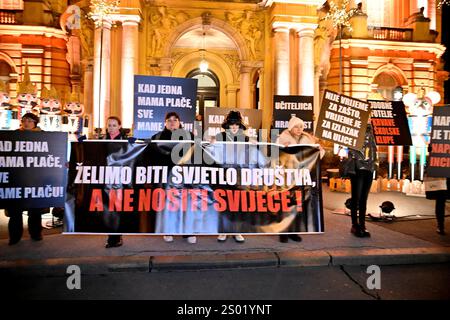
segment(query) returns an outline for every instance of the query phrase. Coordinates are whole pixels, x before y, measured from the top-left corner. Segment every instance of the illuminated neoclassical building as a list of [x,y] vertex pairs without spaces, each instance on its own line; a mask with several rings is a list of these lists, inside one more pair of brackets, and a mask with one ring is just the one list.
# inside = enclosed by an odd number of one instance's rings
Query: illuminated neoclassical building
[[[341,37],[332,20],[324,18],[330,10],[324,0],[220,0],[216,1],[202,0],[191,1],[175,0],[121,0],[117,8],[104,12],[92,9],[90,0],[75,1],[59,0],[0,0],[0,80],[6,81],[12,98],[16,98],[16,87],[22,76],[26,61],[30,68],[31,81],[41,90],[43,86],[54,86],[61,91],[78,90],[83,93],[85,106],[94,119],[93,126],[104,126],[104,120],[109,114],[122,116],[124,127],[132,128],[133,112],[133,74],[198,78],[199,82],[198,99],[198,113],[211,106],[251,108],[260,108],[263,112],[263,126],[269,128],[271,121],[273,95],[314,95],[316,114],[319,109],[320,94],[325,88],[363,99],[376,90],[389,100],[396,91],[416,92],[421,88],[443,92],[443,83],[448,77],[442,66],[441,57],[446,48],[440,44],[441,14],[434,0],[362,0],[360,10],[356,9],[350,21],[353,30],[344,27]],[[349,1],[346,11],[357,8],[357,1]]]

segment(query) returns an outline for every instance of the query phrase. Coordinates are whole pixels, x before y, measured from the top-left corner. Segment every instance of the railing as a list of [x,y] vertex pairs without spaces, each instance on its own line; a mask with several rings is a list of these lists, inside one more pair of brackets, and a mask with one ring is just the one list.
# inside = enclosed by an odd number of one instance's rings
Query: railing
[[0,24],[19,24],[19,23],[16,18],[16,10],[0,10]]
[[401,41],[412,41],[413,37],[413,29],[398,28],[382,27],[369,26],[368,28],[369,34],[369,38],[378,40]]

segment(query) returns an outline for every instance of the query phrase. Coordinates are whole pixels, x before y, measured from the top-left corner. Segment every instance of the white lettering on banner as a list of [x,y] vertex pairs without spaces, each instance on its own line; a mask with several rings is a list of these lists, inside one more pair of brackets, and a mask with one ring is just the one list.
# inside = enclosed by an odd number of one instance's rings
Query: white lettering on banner
[[138,118],[141,119],[143,118],[148,119],[153,119],[153,110],[142,109],[138,109],[137,112]]
[[288,123],[290,122],[286,121],[275,121],[275,127],[278,128],[288,128]]
[[340,103],[346,105],[350,107],[364,111],[368,111],[369,104],[361,101],[354,100],[344,96],[341,96]]
[[325,98],[327,99],[335,102],[339,102],[339,95],[329,91],[326,91]]
[[[250,186],[282,186],[286,185],[307,186],[315,186],[308,169],[287,169],[259,168],[245,169],[208,167],[190,166],[174,166],[169,173],[168,166],[149,166],[145,167],[137,166],[134,182],[138,184],[167,183],[170,175],[171,183],[193,185],[200,184],[229,185],[231,186],[239,184]],[[76,184],[129,184],[132,180],[132,169],[128,167],[88,166],[84,166],[79,162],[76,167],[77,173],[74,182]]]
[[20,199],[22,196],[22,188],[18,187],[18,188],[11,187],[13,188],[0,188],[0,199]]
[[164,166],[149,166],[147,167],[137,167],[136,170],[136,178],[135,180],[136,184],[155,183],[167,183],[168,169],[168,167]]
[[163,98],[153,97],[146,97],[138,96],[138,103],[137,101],[138,106],[165,106],[164,104],[164,100]]
[[357,118],[360,118],[360,111],[353,109],[349,107],[341,106],[342,105],[338,106],[338,112],[342,113],[343,114]]
[[12,142],[10,141],[0,141],[0,152],[11,152],[12,150]]
[[433,125],[438,126],[449,126],[450,124],[450,116],[435,116],[433,119]]
[[138,93],[155,93],[156,91],[156,86],[153,84],[138,84]]
[[208,123],[211,124],[222,124],[224,122],[225,116],[223,115],[209,115],[208,118]]
[[64,195],[64,187],[60,186],[54,186],[48,185],[44,187],[25,187],[24,190],[24,198],[56,198],[63,197]]
[[351,126],[355,125],[354,124],[354,119],[338,114],[328,111],[325,111],[325,118]]
[[0,156],[0,168],[23,168],[24,166],[24,161],[23,157],[19,156],[18,157],[12,156]]
[[219,133],[221,132],[221,127],[209,127],[208,130],[208,136],[213,137],[214,137]]
[[50,167],[62,168],[62,166],[60,162],[60,157],[55,157],[52,155],[47,155],[49,156],[37,157],[26,157],[26,166],[29,167],[47,167],[52,168]]
[[191,99],[183,97],[181,98],[166,98],[165,101],[165,106],[170,107],[188,108],[192,108],[191,101]]
[[74,183],[77,184],[127,184],[131,183],[132,179],[132,169],[126,166],[122,167],[112,166],[82,166],[82,163],[77,163],[76,169],[77,173]]
[[15,147],[14,152],[48,152],[49,150],[47,141],[16,141],[15,143]]
[[28,168],[34,167],[35,168],[62,168],[60,157],[56,157],[52,155],[46,156],[36,156],[32,157],[30,156],[26,157],[24,162],[24,157],[20,156],[14,157],[16,156],[11,156],[1,157],[0,155],[0,167],[19,168],[27,167]]
[[158,85],[158,89],[157,93],[162,94],[179,95],[183,95],[182,86],[172,85]]
[[359,132],[360,131],[349,127],[344,126],[337,123],[331,123],[331,129],[340,133],[352,136],[353,137],[358,138]]
[[163,123],[161,122],[143,122],[139,121],[138,123],[137,121],[137,130],[144,131],[162,131],[163,129]]
[[282,101],[280,102],[276,102],[275,105],[275,109],[280,110],[313,110],[313,105],[312,103],[294,102],[286,102]]

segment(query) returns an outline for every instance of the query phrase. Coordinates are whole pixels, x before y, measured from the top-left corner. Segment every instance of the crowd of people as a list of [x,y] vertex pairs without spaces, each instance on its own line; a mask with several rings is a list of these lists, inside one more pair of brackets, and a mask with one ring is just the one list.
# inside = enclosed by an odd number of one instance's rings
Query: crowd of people
[[[372,126],[368,124],[362,149],[358,150],[348,149],[348,161],[352,163],[354,170],[349,176],[351,183],[351,226],[350,233],[357,237],[370,237],[370,233],[366,228],[365,222],[368,198],[373,178],[373,174],[377,167],[377,151]],[[226,117],[222,125],[223,130],[214,137],[211,137],[211,143],[218,141],[237,142],[235,141],[252,142],[246,134],[247,127],[239,111],[230,111]],[[276,143],[286,146],[301,144],[318,144],[319,140],[311,134],[304,131],[305,125],[302,119],[294,116],[288,121],[288,127],[279,136]],[[165,115],[164,129],[151,137],[151,141],[172,140],[175,130],[177,139],[194,140],[194,134],[183,129],[179,115],[174,112],[170,112]],[[21,240],[23,233],[23,210],[10,207],[5,209],[7,215],[10,219],[8,224],[9,236],[9,244],[14,245]],[[97,139],[114,140],[123,140],[132,139],[122,127],[120,118],[111,115],[106,122],[106,131],[104,135],[99,132],[93,137]],[[31,239],[38,241],[42,240],[41,214],[45,208],[33,208],[28,210],[28,228]],[[431,199],[436,199],[436,215],[438,222],[438,234],[445,234],[444,227],[445,205],[448,193],[448,189]],[[16,130],[38,132],[42,130],[38,127],[39,117],[32,113],[27,113],[21,117],[21,127]],[[290,239],[299,243],[302,239],[295,229],[295,221],[285,230],[286,234],[280,234],[280,241],[286,243]],[[108,236],[105,247],[109,248],[120,247],[123,243],[123,237],[114,230],[110,230],[114,232]],[[190,243],[194,245],[197,241],[197,237],[193,234],[182,236]],[[234,240],[238,243],[243,243],[245,239],[242,234],[233,234]],[[217,242],[225,242],[228,234],[218,234]],[[173,242],[175,236],[167,234],[163,236],[164,241]],[[323,157],[325,150],[320,146],[320,156]],[[281,165],[289,167],[289,159]],[[78,141],[83,141],[86,137],[81,137]]]

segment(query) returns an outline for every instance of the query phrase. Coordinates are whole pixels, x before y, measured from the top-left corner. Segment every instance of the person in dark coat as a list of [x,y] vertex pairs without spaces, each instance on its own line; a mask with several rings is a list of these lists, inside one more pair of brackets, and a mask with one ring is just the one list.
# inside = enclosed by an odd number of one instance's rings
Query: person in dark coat
[[[128,138],[121,126],[121,119],[115,116],[111,116],[107,118],[107,124],[106,134],[104,138],[106,140],[125,140]],[[106,248],[119,247],[123,245],[123,240],[122,235],[109,235],[106,242],[105,247]]]
[[[5,209],[6,212],[9,217],[8,227],[9,235],[9,245],[13,245],[17,243],[21,240],[23,233],[23,209],[10,207]],[[42,217],[43,209],[35,208],[30,208],[28,211],[28,229],[31,239],[35,241],[39,241],[43,239],[42,234]],[[42,130],[37,126],[39,122],[39,117],[32,113],[27,113],[21,117],[21,127],[16,131],[26,131],[39,132]]]
[[354,163],[356,174],[352,174],[350,177],[351,185],[351,220],[352,222],[351,233],[358,237],[370,237],[370,233],[365,229],[365,221],[367,206],[367,202],[373,179],[373,174],[376,169],[377,163],[377,152],[375,140],[371,124],[369,123],[366,128],[364,143],[362,149],[360,150],[349,149],[348,156]]
[[[194,140],[194,134],[182,128],[181,121],[179,115],[175,112],[168,112],[165,116],[165,126],[163,130],[157,133],[151,137],[151,140]],[[189,243],[194,244],[197,242],[196,236],[190,235],[183,235],[183,238],[186,238]],[[165,242],[173,242],[173,235],[164,235],[163,238]],[[172,164],[172,162],[169,149],[167,152],[167,159],[163,160],[167,164]]]
[[190,132],[184,129],[183,129],[179,115],[175,112],[168,112],[165,116],[165,126],[163,130],[157,133],[151,137],[151,140],[173,140],[172,138],[179,140],[194,140],[194,135]]
[[[249,142],[250,140],[248,136],[244,132],[247,128],[243,121],[242,117],[239,111],[230,111],[227,115],[222,125],[223,131],[217,134],[215,138],[216,141],[231,142]],[[240,233],[234,236],[235,241],[239,243],[244,243],[245,239]],[[217,239],[220,242],[225,242],[227,238],[227,234],[220,234]]]

